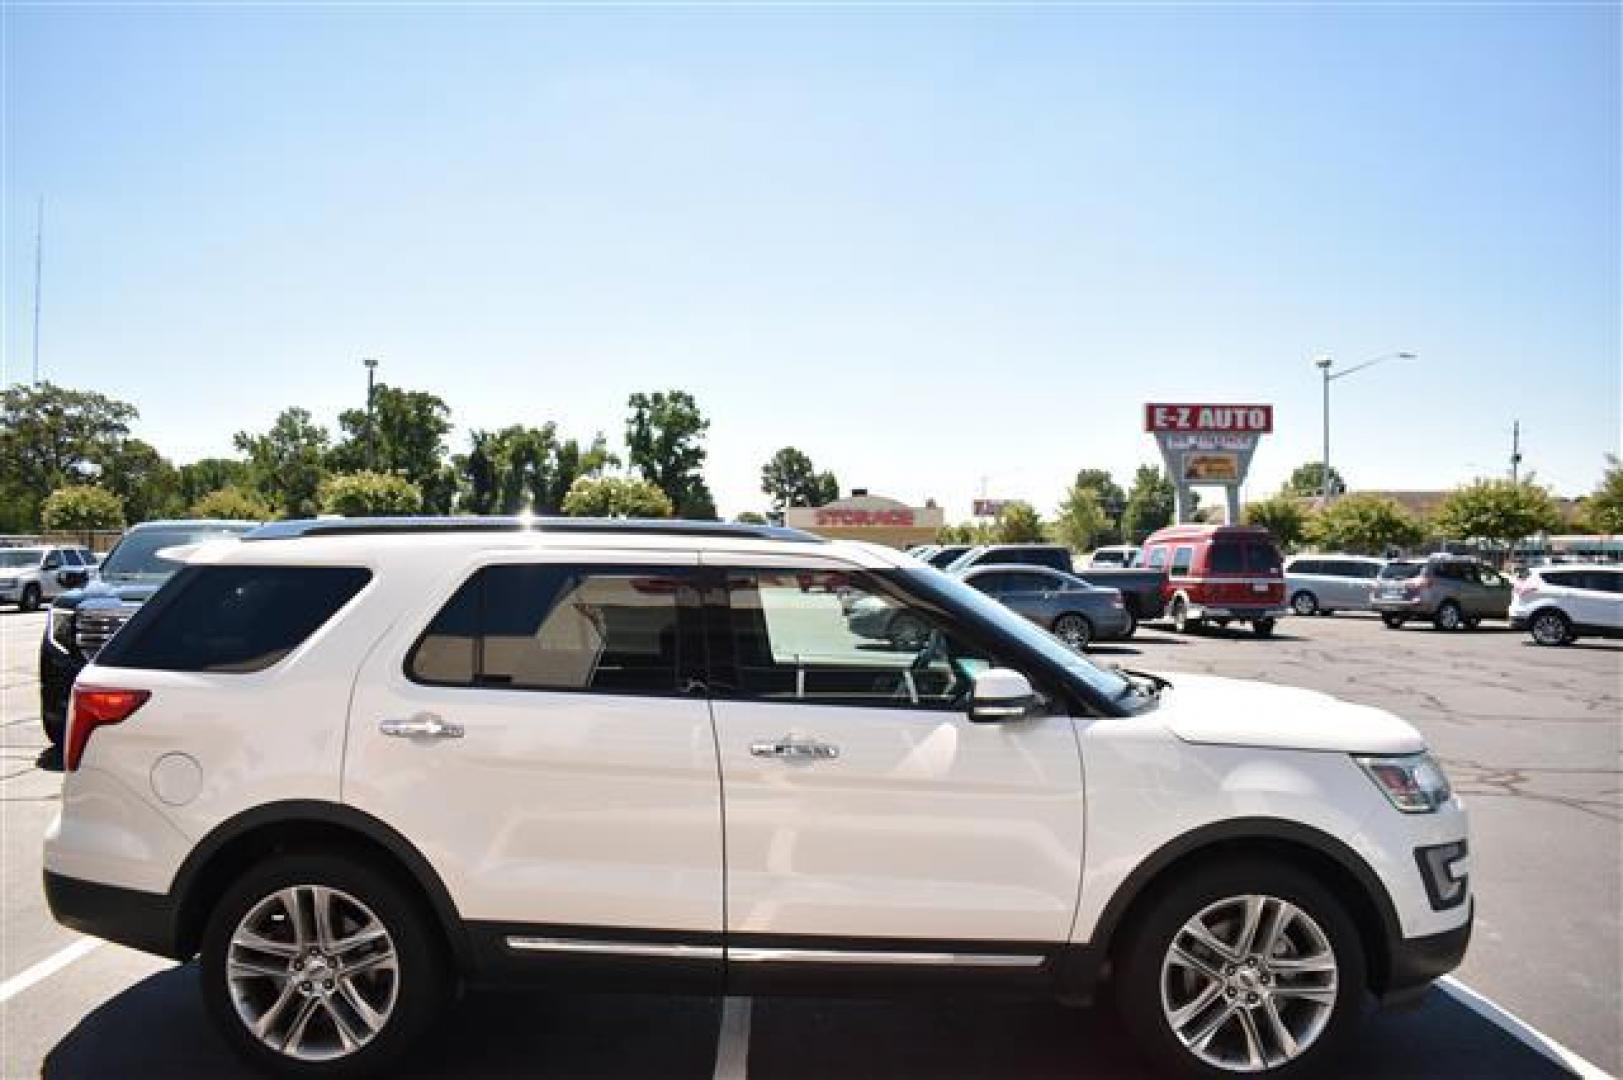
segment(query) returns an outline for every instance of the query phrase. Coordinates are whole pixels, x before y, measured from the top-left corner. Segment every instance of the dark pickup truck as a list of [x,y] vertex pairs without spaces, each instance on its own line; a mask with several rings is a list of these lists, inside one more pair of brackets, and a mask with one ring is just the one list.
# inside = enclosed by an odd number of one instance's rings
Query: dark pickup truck
[[1138,623],[1161,618],[1165,612],[1167,573],[1163,570],[1110,567],[1075,567],[1070,549],[1062,545],[1042,544],[997,544],[972,547],[945,568],[949,572],[958,573],[977,565],[1002,564],[1037,565],[1068,573],[1095,586],[1117,589],[1122,595],[1124,605],[1134,621],[1127,631],[1130,636]]

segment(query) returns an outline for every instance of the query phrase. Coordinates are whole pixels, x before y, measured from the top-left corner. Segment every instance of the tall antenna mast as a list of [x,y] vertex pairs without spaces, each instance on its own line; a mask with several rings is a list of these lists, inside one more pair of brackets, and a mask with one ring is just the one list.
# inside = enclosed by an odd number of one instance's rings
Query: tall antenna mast
[[43,226],[43,195],[40,195],[37,206],[36,233],[36,247],[32,353],[32,383],[38,385],[40,377],[39,349],[42,276]]

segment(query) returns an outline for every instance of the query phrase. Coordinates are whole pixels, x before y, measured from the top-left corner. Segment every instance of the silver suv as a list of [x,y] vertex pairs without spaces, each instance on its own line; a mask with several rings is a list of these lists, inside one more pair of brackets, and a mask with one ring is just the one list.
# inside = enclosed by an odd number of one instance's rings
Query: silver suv
[[0,603],[16,604],[21,611],[36,611],[43,601],[63,593],[71,587],[64,575],[87,576],[94,573],[96,565],[95,559],[88,549],[69,546],[31,546],[0,549]]
[[1388,628],[1399,629],[1410,619],[1429,619],[1438,630],[1450,631],[1477,627],[1483,618],[1507,619],[1512,593],[1511,582],[1487,564],[1473,558],[1448,555],[1433,555],[1424,560],[1395,560],[1382,569],[1372,597],[1372,605]]

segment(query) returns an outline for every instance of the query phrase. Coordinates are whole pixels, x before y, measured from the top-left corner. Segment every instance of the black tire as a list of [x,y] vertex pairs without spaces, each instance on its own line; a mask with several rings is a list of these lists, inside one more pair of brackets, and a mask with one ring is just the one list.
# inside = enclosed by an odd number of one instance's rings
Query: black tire
[[1550,647],[1566,645],[1574,639],[1570,621],[1563,613],[1555,609],[1547,609],[1537,612],[1528,623],[1530,637],[1538,645]]
[[1456,601],[1449,600],[1443,602],[1438,608],[1433,617],[1433,622],[1436,629],[1447,632],[1453,632],[1462,629],[1465,624],[1465,618],[1462,610]]
[[1315,594],[1307,590],[1300,590],[1291,597],[1291,606],[1297,615],[1310,616],[1320,613],[1321,609]]
[[1052,624],[1051,632],[1069,647],[1077,651],[1085,651],[1093,640],[1094,630],[1091,621],[1085,616],[1071,611],[1057,617]]
[[[1203,1078],[1232,1077],[1234,1073],[1200,1060],[1177,1036],[1167,1016],[1162,984],[1164,960],[1184,924],[1226,898],[1259,895],[1285,901],[1304,912],[1323,933],[1336,964],[1336,994],[1323,1027],[1296,1059],[1261,1072],[1268,1077],[1305,1077],[1321,1075],[1360,1021],[1367,984],[1366,958],[1358,930],[1333,891],[1315,877],[1287,863],[1246,857],[1197,864],[1141,901],[1112,951],[1116,965],[1115,994],[1120,1016],[1142,1051],[1158,1066],[1158,1074]],[[1212,1007],[1225,1007],[1219,998]]]
[[1129,605],[1126,609],[1127,624],[1121,635],[1121,639],[1125,640],[1133,637],[1138,629],[1139,621],[1136,611]]
[[1175,631],[1179,633],[1189,633],[1199,628],[1201,624],[1201,620],[1189,617],[1187,602],[1183,596],[1174,598],[1170,611],[1172,623]]
[[1404,625],[1406,621],[1405,617],[1401,615],[1389,613],[1381,613],[1381,619],[1386,628],[1394,630],[1401,629]]
[[33,612],[39,609],[42,597],[40,586],[32,583],[24,587],[19,602],[19,612]]
[[[347,1077],[388,1074],[440,1015],[449,982],[442,938],[419,896],[399,875],[350,853],[293,852],[271,856],[239,877],[214,906],[203,934],[199,974],[205,1006],[225,1040],[246,1060],[261,1069],[285,1076]],[[269,1047],[250,1031],[239,1011],[226,971],[233,935],[250,911],[279,891],[305,884],[339,890],[364,904],[389,933],[398,964],[392,1009],[371,1039],[345,1055],[319,1061],[303,1060]],[[336,1032],[330,1020],[322,1020],[328,1032]],[[266,992],[275,997],[273,983]]]
[[1255,636],[1262,638],[1266,638],[1272,636],[1276,627],[1276,620],[1271,618],[1263,618],[1252,621],[1252,630]]

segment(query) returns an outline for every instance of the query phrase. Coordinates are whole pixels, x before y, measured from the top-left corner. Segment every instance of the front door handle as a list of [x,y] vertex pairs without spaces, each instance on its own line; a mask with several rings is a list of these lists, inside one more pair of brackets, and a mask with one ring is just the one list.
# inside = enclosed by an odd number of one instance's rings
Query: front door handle
[[420,712],[407,719],[385,719],[378,724],[382,735],[406,738],[462,738],[465,730],[461,724],[447,721],[438,715],[430,712]]
[[839,750],[836,746],[813,739],[805,739],[787,734],[774,741],[753,743],[750,747],[751,756],[796,761],[833,760],[839,757]]

